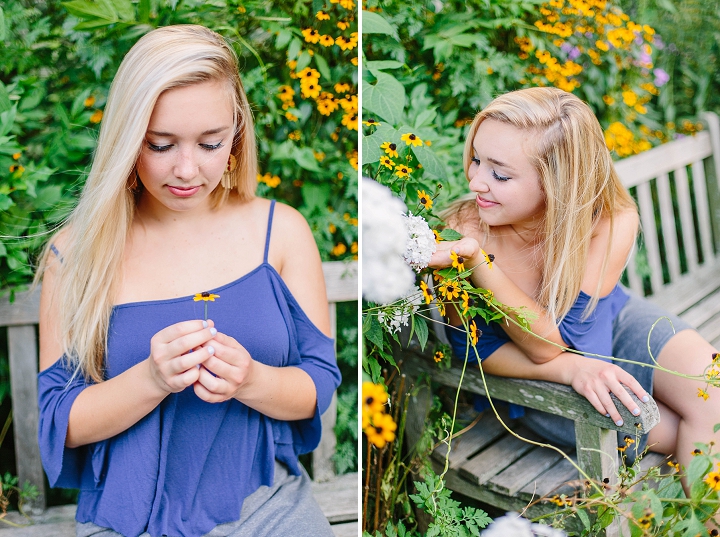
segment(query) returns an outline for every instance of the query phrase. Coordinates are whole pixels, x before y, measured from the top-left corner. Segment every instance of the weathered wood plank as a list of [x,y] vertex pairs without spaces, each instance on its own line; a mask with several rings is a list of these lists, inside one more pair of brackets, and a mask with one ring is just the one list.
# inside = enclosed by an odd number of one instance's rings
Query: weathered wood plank
[[704,164],[702,161],[692,162],[693,187],[697,211],[697,219],[699,227],[701,252],[702,252],[703,262],[707,263],[714,255],[712,244],[712,236],[707,184],[705,175]]
[[694,327],[699,327],[711,319],[720,312],[720,289],[710,290],[706,296],[683,314],[681,318]]
[[335,537],[356,537],[360,534],[358,522],[347,522],[349,523],[335,524],[331,526],[333,533]]
[[[466,462],[458,470],[460,475],[469,481],[477,485],[481,485],[500,472],[533,448],[533,445],[508,434]],[[521,426],[516,432],[520,436],[532,440],[539,440],[538,435]]]
[[329,481],[335,476],[335,466],[332,458],[335,452],[336,446],[336,438],[334,431],[337,415],[337,393],[333,393],[330,405],[326,411],[321,417],[322,429],[322,436],[319,444],[312,454],[312,460],[313,480],[320,482]]
[[[471,429],[462,435],[452,441],[449,460],[450,468],[456,468],[461,465],[467,460],[507,432],[502,425],[491,412],[486,412],[486,415]],[[442,444],[433,451],[432,457],[439,462],[444,462],[447,451],[447,444]],[[507,424],[512,427],[513,421]]]
[[314,496],[326,517],[330,523],[350,522],[358,520],[358,482],[359,477],[357,473],[351,473],[336,477],[332,481],[324,483],[313,482],[311,486]]
[[[577,393],[569,386],[549,382],[507,378],[486,375],[490,394],[493,398],[551,413],[577,421],[581,421],[597,426],[635,434],[637,430],[634,424],[638,423],[642,432],[648,431],[659,422],[659,413],[656,404],[652,398],[648,403],[644,403],[628,390],[628,392],[641,410],[640,416],[634,416],[612,395],[613,400],[624,422],[622,426],[616,426],[611,419],[599,414],[585,398]],[[407,375],[416,377],[423,373],[431,375],[434,381],[447,386],[459,386],[461,368],[439,369],[430,357],[426,357],[413,348],[406,351],[404,364]],[[464,390],[482,395],[486,395],[479,369],[475,366],[466,370],[463,385]]]
[[615,163],[615,167],[626,189],[648,181],[663,173],[667,173],[687,164],[700,160],[712,155],[712,151],[709,133],[701,132],[694,136],[675,141],[649,150],[642,153]]
[[591,478],[597,480],[610,479],[610,484],[614,484],[617,479],[617,469],[619,465],[617,437],[616,431],[589,426],[580,422],[576,422],[575,427],[578,464]]
[[680,315],[703,299],[709,293],[720,288],[720,270],[718,270],[720,259],[716,257],[709,263],[699,267],[693,274],[685,274],[678,281],[663,288],[659,294],[648,297],[652,302],[672,313]]
[[650,276],[651,286],[653,293],[657,292],[663,285],[661,258],[660,257],[658,239],[651,193],[650,184],[646,182],[638,185],[637,190],[640,219],[642,226],[642,232],[648,264],[651,272]]
[[[522,500],[527,501],[557,493],[566,483],[572,480],[577,480],[579,475],[577,470],[567,459],[563,459],[540,475],[520,490],[519,496]],[[577,463],[576,456],[570,457]]]
[[495,491],[513,496],[520,490],[536,479],[538,475],[556,464],[563,456],[550,448],[535,447],[509,467],[504,470],[489,480],[488,487]]
[[663,242],[665,249],[665,260],[667,263],[671,282],[680,277],[680,261],[676,231],[676,225],[673,208],[673,203],[672,199],[668,174],[664,173],[657,177],[658,198],[661,220]]
[[676,187],[678,208],[680,216],[683,241],[683,248],[688,264],[688,272],[692,273],[698,266],[698,258],[690,194],[688,176],[686,167],[683,166],[674,171]]
[[28,481],[37,487],[39,492],[38,497],[27,505],[27,511],[31,514],[40,514],[45,508],[45,496],[44,475],[37,438],[38,424],[39,420],[37,382],[38,366],[37,335],[35,325],[8,326],[8,340],[11,386],[11,394],[13,403],[15,451],[17,455],[17,472],[20,483]]
[[636,242],[631,251],[626,269],[627,276],[630,289],[640,296],[644,296],[643,284],[641,278],[638,273],[637,262],[637,254],[638,246]]
[[32,291],[27,291],[16,293],[14,302],[10,302],[10,297],[6,296],[0,297],[0,326],[7,326],[37,324],[39,320],[39,311],[40,285]]
[[359,265],[358,261],[343,262],[339,261],[333,262],[324,262],[322,265],[325,279],[328,302],[334,302],[353,301],[358,300],[359,292]]

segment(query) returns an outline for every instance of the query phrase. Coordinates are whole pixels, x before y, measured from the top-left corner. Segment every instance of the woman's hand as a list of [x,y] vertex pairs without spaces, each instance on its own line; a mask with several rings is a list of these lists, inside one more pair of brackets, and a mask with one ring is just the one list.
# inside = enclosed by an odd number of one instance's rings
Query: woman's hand
[[206,401],[212,403],[225,401],[238,396],[240,391],[248,383],[254,361],[246,349],[232,337],[218,332],[213,339],[204,345],[204,352],[209,353],[209,357],[199,368],[199,375],[194,385],[194,390],[197,396]]
[[160,390],[169,393],[179,392],[196,382],[201,374],[197,366],[208,360],[212,354],[211,347],[204,347],[217,333],[212,321],[193,320],[177,323],[167,327],[154,335],[151,339],[151,351],[148,360],[152,378]]
[[634,377],[615,364],[574,354],[566,353],[570,365],[567,369],[567,384],[571,385],[575,391],[587,398],[596,410],[602,414],[608,416],[618,425],[622,425],[622,420],[610,396],[612,392],[633,415],[640,415],[640,410],[625,388],[626,385],[641,400],[645,402],[649,400],[648,394]]
[[457,241],[442,241],[437,244],[437,249],[431,258],[429,265],[432,268],[443,268],[451,266],[453,261],[450,256],[451,251],[462,257],[466,268],[471,268],[481,263],[482,259],[481,251],[477,240],[471,237],[465,237]]

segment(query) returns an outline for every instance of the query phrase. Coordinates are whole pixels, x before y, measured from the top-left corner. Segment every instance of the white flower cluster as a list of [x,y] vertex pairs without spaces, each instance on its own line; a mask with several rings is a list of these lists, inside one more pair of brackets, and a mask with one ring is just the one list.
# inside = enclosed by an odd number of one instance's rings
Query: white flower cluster
[[549,526],[539,524],[535,524],[515,513],[507,513],[504,517],[498,518],[485,530],[481,533],[483,537],[566,537],[565,533]]
[[410,213],[404,217],[408,231],[408,235],[404,255],[405,260],[414,270],[418,272],[427,267],[430,261],[432,255],[436,250],[437,246],[434,234],[423,217],[419,216],[414,216]]
[[366,300],[382,304],[389,303],[404,295],[416,280],[412,271],[403,261],[403,254],[406,248],[407,230],[403,213],[406,209],[405,205],[386,187],[369,178],[364,178],[362,182],[362,292]]
[[423,301],[423,295],[421,290],[415,285],[412,290],[405,295],[397,305],[391,305],[384,308],[378,313],[378,321],[385,326],[388,332],[392,334],[400,331],[401,326],[408,326],[410,315],[416,313]]

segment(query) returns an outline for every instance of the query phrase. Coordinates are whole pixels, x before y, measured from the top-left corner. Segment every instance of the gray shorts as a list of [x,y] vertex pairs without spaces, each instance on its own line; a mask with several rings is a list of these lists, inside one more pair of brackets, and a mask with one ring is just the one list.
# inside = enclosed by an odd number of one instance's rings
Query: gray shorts
[[[650,336],[650,348],[656,361],[665,344],[678,332],[694,328],[677,316],[672,315],[628,290],[624,291],[631,297],[616,318],[613,325],[613,356],[638,362],[652,364],[652,359],[648,350],[648,335],[653,324],[663,317],[668,317],[671,322],[665,319],[657,322]],[[575,446],[574,422],[568,419],[532,409],[527,409],[521,422],[554,444],[565,446]],[[654,369],[640,365],[614,361],[614,363],[632,375],[648,393],[653,394],[653,379]],[[629,449],[625,452],[627,463],[631,464],[637,453],[641,453],[647,445],[647,434],[641,436],[635,447],[637,451]],[[626,433],[618,433],[618,446],[624,446]]]
[[[333,537],[333,532],[329,523],[312,495],[311,481],[304,469],[300,465],[301,475],[295,476],[291,475],[283,464],[275,461],[274,484],[270,487],[262,486],[244,500],[239,520],[219,525],[202,537],[274,537],[282,535],[291,535],[301,537]],[[76,524],[76,537],[122,537],[120,533],[90,522]],[[150,537],[150,533],[145,532],[139,537]]]

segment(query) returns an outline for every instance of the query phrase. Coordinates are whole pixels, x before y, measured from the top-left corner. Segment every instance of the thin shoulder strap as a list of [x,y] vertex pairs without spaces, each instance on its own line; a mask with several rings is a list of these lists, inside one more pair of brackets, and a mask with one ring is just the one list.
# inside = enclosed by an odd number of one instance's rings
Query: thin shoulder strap
[[273,217],[275,205],[275,199],[271,200],[271,201],[268,219],[268,223],[266,236],[266,240],[264,254],[263,263],[268,263],[268,257],[272,225]]
[[62,264],[64,261],[63,257],[55,245],[51,243],[50,245],[50,249],[53,253],[59,260]]

